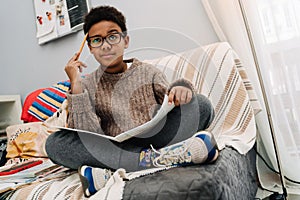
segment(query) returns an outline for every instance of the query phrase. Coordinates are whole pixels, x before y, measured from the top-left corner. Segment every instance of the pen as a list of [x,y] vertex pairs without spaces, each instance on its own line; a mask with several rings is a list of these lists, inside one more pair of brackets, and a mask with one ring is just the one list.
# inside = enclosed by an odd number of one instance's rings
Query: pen
[[79,50],[77,56],[76,60],[78,60],[80,55],[82,51],[86,40],[88,35],[88,34],[87,32],[82,42]]

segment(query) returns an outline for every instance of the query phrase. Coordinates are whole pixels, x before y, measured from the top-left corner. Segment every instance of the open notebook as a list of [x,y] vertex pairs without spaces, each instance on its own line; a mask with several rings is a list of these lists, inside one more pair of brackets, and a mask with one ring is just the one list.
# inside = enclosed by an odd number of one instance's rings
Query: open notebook
[[164,118],[167,114],[170,111],[175,107],[174,103],[170,104],[168,104],[168,97],[169,96],[165,95],[161,108],[160,108],[155,116],[149,121],[144,124],[143,124],[132,129],[122,133],[116,136],[110,136],[93,132],[88,131],[84,130],[70,128],[57,126],[53,126],[50,128],[54,128],[68,130],[77,131],[81,133],[86,133],[96,135],[100,137],[106,138],[117,142],[122,142],[130,138],[146,132],[150,130]]

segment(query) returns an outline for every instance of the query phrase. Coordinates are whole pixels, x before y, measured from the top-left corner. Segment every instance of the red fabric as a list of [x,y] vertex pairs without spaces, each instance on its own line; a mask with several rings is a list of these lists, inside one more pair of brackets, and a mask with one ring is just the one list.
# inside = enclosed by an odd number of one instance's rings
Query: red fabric
[[24,123],[29,122],[36,122],[41,121],[29,113],[27,112],[29,108],[32,104],[37,98],[37,96],[46,88],[43,88],[41,89],[36,90],[28,95],[25,100],[24,103],[22,110],[21,119],[22,121],[23,119]]

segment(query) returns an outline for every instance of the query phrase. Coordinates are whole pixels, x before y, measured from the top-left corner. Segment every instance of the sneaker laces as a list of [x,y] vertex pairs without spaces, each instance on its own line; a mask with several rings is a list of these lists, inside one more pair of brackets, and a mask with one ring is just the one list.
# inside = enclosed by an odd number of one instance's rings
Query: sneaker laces
[[156,150],[152,145],[150,145],[151,149],[157,154],[159,155],[153,161],[153,165],[156,167],[166,167],[168,166],[181,164],[185,163],[189,163],[193,162],[190,160],[192,159],[189,150],[188,152],[188,147],[191,145],[187,145],[184,143],[180,145],[179,145],[173,149],[172,148],[172,147],[167,148],[167,150],[163,151],[164,148],[161,149],[161,151]]

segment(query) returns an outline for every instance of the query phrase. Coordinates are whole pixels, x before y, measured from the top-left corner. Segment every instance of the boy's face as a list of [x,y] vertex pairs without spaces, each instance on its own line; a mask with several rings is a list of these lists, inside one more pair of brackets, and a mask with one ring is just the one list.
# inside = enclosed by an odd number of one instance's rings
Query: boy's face
[[[121,37],[121,39],[120,43],[111,45],[105,40],[104,41],[102,45],[102,46],[94,48],[90,46],[89,45],[90,51],[94,56],[97,61],[103,66],[108,67],[107,69],[110,70],[109,68],[117,67],[119,65],[123,62],[123,57],[124,51],[128,46],[129,42],[129,38],[130,37],[126,36],[125,37]],[[122,33],[122,31],[120,27],[115,23],[111,21],[100,21],[92,26],[88,32],[89,38],[93,38],[95,36],[101,36],[103,40],[103,38],[113,33]]]

